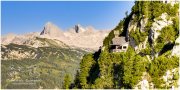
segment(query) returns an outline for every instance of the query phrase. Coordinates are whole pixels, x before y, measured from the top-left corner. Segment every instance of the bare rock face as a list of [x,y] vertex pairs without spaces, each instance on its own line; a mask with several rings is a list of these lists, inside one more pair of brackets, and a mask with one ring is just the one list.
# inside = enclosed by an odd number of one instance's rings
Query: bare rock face
[[[177,76],[179,75],[178,72],[179,69],[178,68],[174,68],[174,69],[167,70],[165,74],[162,76],[162,80],[166,83],[163,84],[164,88],[166,86],[170,87],[171,85],[171,89],[174,89],[175,86],[173,85],[178,84],[179,86],[179,83],[177,83],[176,79],[179,80],[179,78]],[[176,89],[177,89],[177,88],[176,87]]]
[[163,20],[155,20],[157,19],[153,20],[156,21],[152,24],[151,31],[152,35],[151,33],[151,39],[154,41],[157,39],[160,34],[159,31],[161,31],[163,27],[173,24],[174,23],[170,20],[165,19],[167,18],[167,13],[164,13],[159,17]]
[[178,0],[162,0],[164,4],[165,2],[166,4],[170,3],[172,7],[173,5],[174,7],[174,4],[178,3]]
[[145,25],[147,24],[148,18],[143,18],[145,19],[141,19],[140,23],[141,27],[140,25],[140,31],[143,32],[145,31]]
[[172,55],[176,55],[176,56],[180,57],[180,36],[176,39],[175,44],[172,51]]
[[148,39],[148,37],[146,37],[144,42],[142,42],[138,45],[135,44],[135,40],[133,38],[129,37],[129,32],[136,31],[138,28],[140,31],[141,32],[145,32],[145,26],[147,25],[148,19],[149,18],[145,18],[143,15],[143,17],[140,21],[140,23],[139,27],[137,22],[134,22],[134,20],[135,14],[133,14],[131,18],[132,18],[129,23],[128,26],[126,34],[126,37],[129,38],[129,42],[132,47],[138,52],[142,49],[146,48],[146,44]]
[[85,29],[81,27],[81,25],[79,23],[77,26],[76,24],[74,28],[75,32],[76,33],[80,33],[85,31]]
[[149,82],[149,78],[150,78],[149,74],[147,72],[143,72],[143,75],[141,77],[142,79],[137,83],[138,84],[134,86],[134,89],[143,89],[141,90],[153,89],[154,88],[152,84],[152,83]]
[[51,22],[47,22],[45,25],[43,30],[40,34],[40,35],[47,36],[48,38],[48,36],[53,38],[61,36],[64,36],[63,33],[59,28],[60,27],[58,27],[52,23]]

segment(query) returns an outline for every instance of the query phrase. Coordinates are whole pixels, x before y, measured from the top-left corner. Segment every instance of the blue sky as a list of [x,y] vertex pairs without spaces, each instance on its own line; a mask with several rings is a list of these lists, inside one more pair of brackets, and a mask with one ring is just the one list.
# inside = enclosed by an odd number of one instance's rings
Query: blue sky
[[72,2],[66,1],[52,1],[54,2],[46,1],[19,1],[17,2],[13,1],[7,2],[1,2],[1,30],[1,34],[4,35],[10,33],[21,34],[31,32],[41,32],[45,23],[49,21],[55,24],[62,29],[65,30],[72,27],[77,24],[81,24],[83,26],[93,26],[94,28],[102,30],[106,29],[113,29],[119,22],[119,21],[125,17],[125,13],[126,11],[130,12],[131,8],[134,4],[134,2],[132,1],[83,1],[70,1]]

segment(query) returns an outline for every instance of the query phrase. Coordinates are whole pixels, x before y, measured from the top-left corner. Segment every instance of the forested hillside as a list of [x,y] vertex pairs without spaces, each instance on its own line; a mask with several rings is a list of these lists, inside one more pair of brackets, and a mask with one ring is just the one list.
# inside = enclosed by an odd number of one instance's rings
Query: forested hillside
[[[138,88],[142,89],[147,88],[153,89],[154,88],[177,88],[179,84],[178,83],[179,77],[178,73],[179,61],[178,53],[172,54],[174,46],[178,47],[179,43],[175,41],[179,36],[179,7],[179,3],[177,2],[173,4],[159,1],[154,1],[150,2],[146,1],[136,1],[130,13],[126,13],[126,17],[120,21],[116,28],[114,28],[104,40],[102,48],[98,51],[94,53],[85,55],[84,56],[80,64],[80,71],[77,72],[76,78],[73,84],[73,87],[69,85],[69,88],[115,88],[123,89],[123,88],[127,89]],[[119,36],[125,36],[129,43],[128,51],[124,52],[110,52],[110,47],[111,49],[110,43],[114,37],[114,32],[115,30],[120,32]]]
[[70,48],[66,45],[64,45],[64,47],[60,46],[52,40],[39,38],[43,43],[50,46],[36,48],[25,45],[10,44],[1,46],[2,53],[1,70],[1,88],[6,89],[37,89],[39,88],[46,89],[63,88],[63,79],[67,73],[72,79],[73,79],[79,67],[80,60],[81,60],[83,55],[88,52],[83,50],[75,48]]

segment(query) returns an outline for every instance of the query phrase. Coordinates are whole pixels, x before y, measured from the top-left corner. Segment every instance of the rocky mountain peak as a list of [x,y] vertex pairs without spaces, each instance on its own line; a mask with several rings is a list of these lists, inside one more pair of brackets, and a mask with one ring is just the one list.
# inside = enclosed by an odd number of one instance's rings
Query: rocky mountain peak
[[50,36],[55,37],[59,35],[60,35],[61,31],[60,31],[59,27],[54,24],[50,22],[47,22],[45,25],[43,31],[39,34],[42,35],[46,35]]
[[74,29],[76,33],[80,33],[86,31],[80,24],[76,24],[78,25],[75,25]]

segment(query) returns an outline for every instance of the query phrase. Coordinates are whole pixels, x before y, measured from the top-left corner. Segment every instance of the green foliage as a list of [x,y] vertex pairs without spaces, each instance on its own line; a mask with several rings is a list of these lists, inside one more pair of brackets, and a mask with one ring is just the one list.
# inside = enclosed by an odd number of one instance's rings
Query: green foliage
[[175,4],[172,8],[171,4],[166,4],[164,8],[165,10],[163,11],[167,12],[168,15],[172,16],[176,16],[177,13],[179,8],[179,4]]
[[108,52],[102,52],[98,61],[98,62],[100,69],[101,76],[104,76],[110,74],[112,66],[111,65],[111,61],[112,63],[110,55]]
[[[138,45],[145,40],[145,39],[148,35],[155,18],[157,19],[161,14],[166,12],[169,15],[175,17],[177,13],[177,10],[178,6],[176,5],[173,7],[168,5],[170,4],[164,4],[160,1],[145,2],[141,1],[136,1],[135,4],[132,9],[132,13],[128,16],[126,12],[127,17],[122,20],[117,27],[110,32],[108,36],[104,39],[103,44],[105,46],[105,50],[100,53],[100,56],[91,58],[90,61],[95,61],[95,65],[98,67],[96,71],[99,71],[99,75],[95,76],[99,78],[95,78],[94,82],[90,81],[87,80],[87,77],[91,77],[91,74],[88,74],[88,73],[91,67],[92,70],[92,63],[89,64],[91,65],[83,64],[82,63],[81,73],[79,74],[84,73],[84,79],[82,79],[84,87],[82,88],[122,88],[130,89],[132,88],[139,83],[142,78],[143,73],[146,71],[147,75],[151,75],[147,78],[151,80],[155,85],[155,87],[160,88],[165,88],[161,86],[163,82],[164,84],[164,81],[160,79],[165,73],[168,69],[178,68],[178,58],[173,56],[170,56],[170,52],[168,52],[162,53],[162,55],[149,62],[148,58],[142,56],[146,55],[151,55],[153,50],[158,51],[162,50],[165,45],[166,45],[169,41],[172,45],[179,34],[178,35],[179,24],[178,17],[177,17],[171,20],[173,20],[173,26],[168,26],[163,28],[160,33],[161,33],[157,40],[156,46],[153,49],[150,40],[147,44],[145,49],[141,50],[138,54],[130,47],[127,48],[129,49],[125,52],[109,53],[110,43],[113,38],[114,38],[114,34],[113,31],[115,30],[119,30],[120,32],[120,36],[124,36],[126,33],[127,27],[131,18],[132,15],[135,14],[135,17],[133,18],[133,22],[138,22],[137,28],[138,27],[139,27],[141,19],[148,18],[148,21],[145,27],[145,32],[142,32],[138,29],[129,33],[130,38],[134,38],[136,45]],[[173,77],[175,78],[173,79],[177,79],[177,75]],[[88,58],[85,58],[84,56],[83,60]],[[85,73],[84,71],[83,73],[85,67]],[[170,11],[173,10],[172,12]]]
[[164,55],[160,56],[151,62],[149,67],[148,72],[150,73],[153,83],[154,83],[156,88],[162,88],[160,85],[163,83],[161,79],[161,78],[165,73],[166,71],[171,69],[178,68],[179,66],[179,58],[174,56],[171,57],[170,58],[168,54],[166,57],[165,53]]
[[138,17],[137,16],[136,21],[139,21],[142,17],[142,15],[145,15],[145,17],[148,17],[149,11],[149,6],[151,2],[147,1],[141,2],[136,1],[138,2],[135,2],[135,4],[132,9],[132,12],[136,14]]
[[159,51],[163,49],[161,48],[163,48],[165,44],[170,43],[174,43],[174,42],[176,38],[177,33],[178,33],[175,28],[176,27],[174,27],[171,25],[165,27],[161,30],[160,34],[161,33],[158,37],[157,39],[157,43],[155,47],[155,52],[159,52]]
[[[101,87],[106,88],[113,88],[113,83],[112,79],[113,81],[112,75],[111,71],[112,73],[112,63],[110,55],[108,52],[102,52],[99,58],[98,63],[100,70],[99,75],[100,73],[100,78],[96,80],[95,81],[95,87],[98,88],[103,88]],[[99,82],[102,81],[104,82],[100,84]]]
[[64,83],[63,88],[65,89],[69,89],[71,83],[71,79],[69,74],[66,74],[64,78]]
[[[147,62],[146,58],[135,54],[135,50],[134,52],[133,48],[129,47],[126,53],[122,52],[121,53],[117,53],[101,52],[101,53],[98,60],[99,69],[99,73],[98,78],[96,78],[94,83],[88,83],[87,78],[89,74],[88,73],[91,67],[92,67],[92,63],[91,63],[93,60],[92,56],[84,56],[84,57],[81,63],[80,81],[82,86],[82,88],[123,88],[123,87],[127,88],[131,88],[139,82],[139,80],[141,80],[142,73],[146,71]],[[87,66],[87,62],[89,63]]]
[[144,54],[145,55],[151,55],[152,49],[150,46],[149,41],[146,45],[146,48],[141,50],[140,53]]
[[105,50],[108,51],[110,47],[110,41],[114,38],[114,34],[113,29],[106,38],[105,36],[105,38],[103,42],[104,47],[105,45]]
[[80,74],[78,70],[77,70],[74,81],[74,87],[71,88],[81,88],[80,85],[80,81],[79,76]]
[[177,15],[176,17],[172,19],[173,23],[173,26],[172,26],[174,29],[176,33],[176,36],[180,35],[179,34],[179,19]]
[[178,80],[179,79],[179,75],[180,74],[176,73],[173,78],[174,80]]
[[132,31],[130,33],[130,37],[132,37],[135,41],[136,45],[140,45],[138,44],[142,42],[145,40],[146,36],[147,36],[145,32],[141,32],[137,29],[138,30]]
[[135,54],[135,53],[130,47],[129,49],[125,56],[125,59],[123,59],[123,74],[124,72],[123,79],[123,83],[125,88],[133,88],[135,84],[136,85],[141,79],[142,73],[146,71],[147,62],[146,58],[140,56]]
[[152,11],[152,16],[154,17],[158,17],[163,13],[166,11],[162,10],[162,6],[166,5],[167,4],[162,4],[162,2],[153,1],[155,2],[151,2],[151,7],[150,7]]
[[154,2],[149,2],[150,4],[148,8],[149,8],[148,11],[149,9],[148,13],[150,14],[148,14],[151,19],[158,17],[163,13],[166,13],[171,16],[175,16],[177,14],[179,6],[178,8],[178,5],[171,6],[170,2],[169,4],[165,4],[159,1],[152,1]]
[[158,42],[167,43],[167,42],[171,42],[175,41],[175,37],[176,33],[175,28],[174,30],[173,26],[166,26],[168,27],[165,27],[161,30],[161,34],[158,38]]
[[87,83],[88,82],[87,79],[88,75],[89,77],[89,72],[93,64],[94,66],[95,62],[93,58],[93,55],[91,54],[86,54],[88,55],[84,55],[82,60],[80,64],[80,69],[81,71],[79,76],[80,84],[82,88],[89,88],[89,87]]

